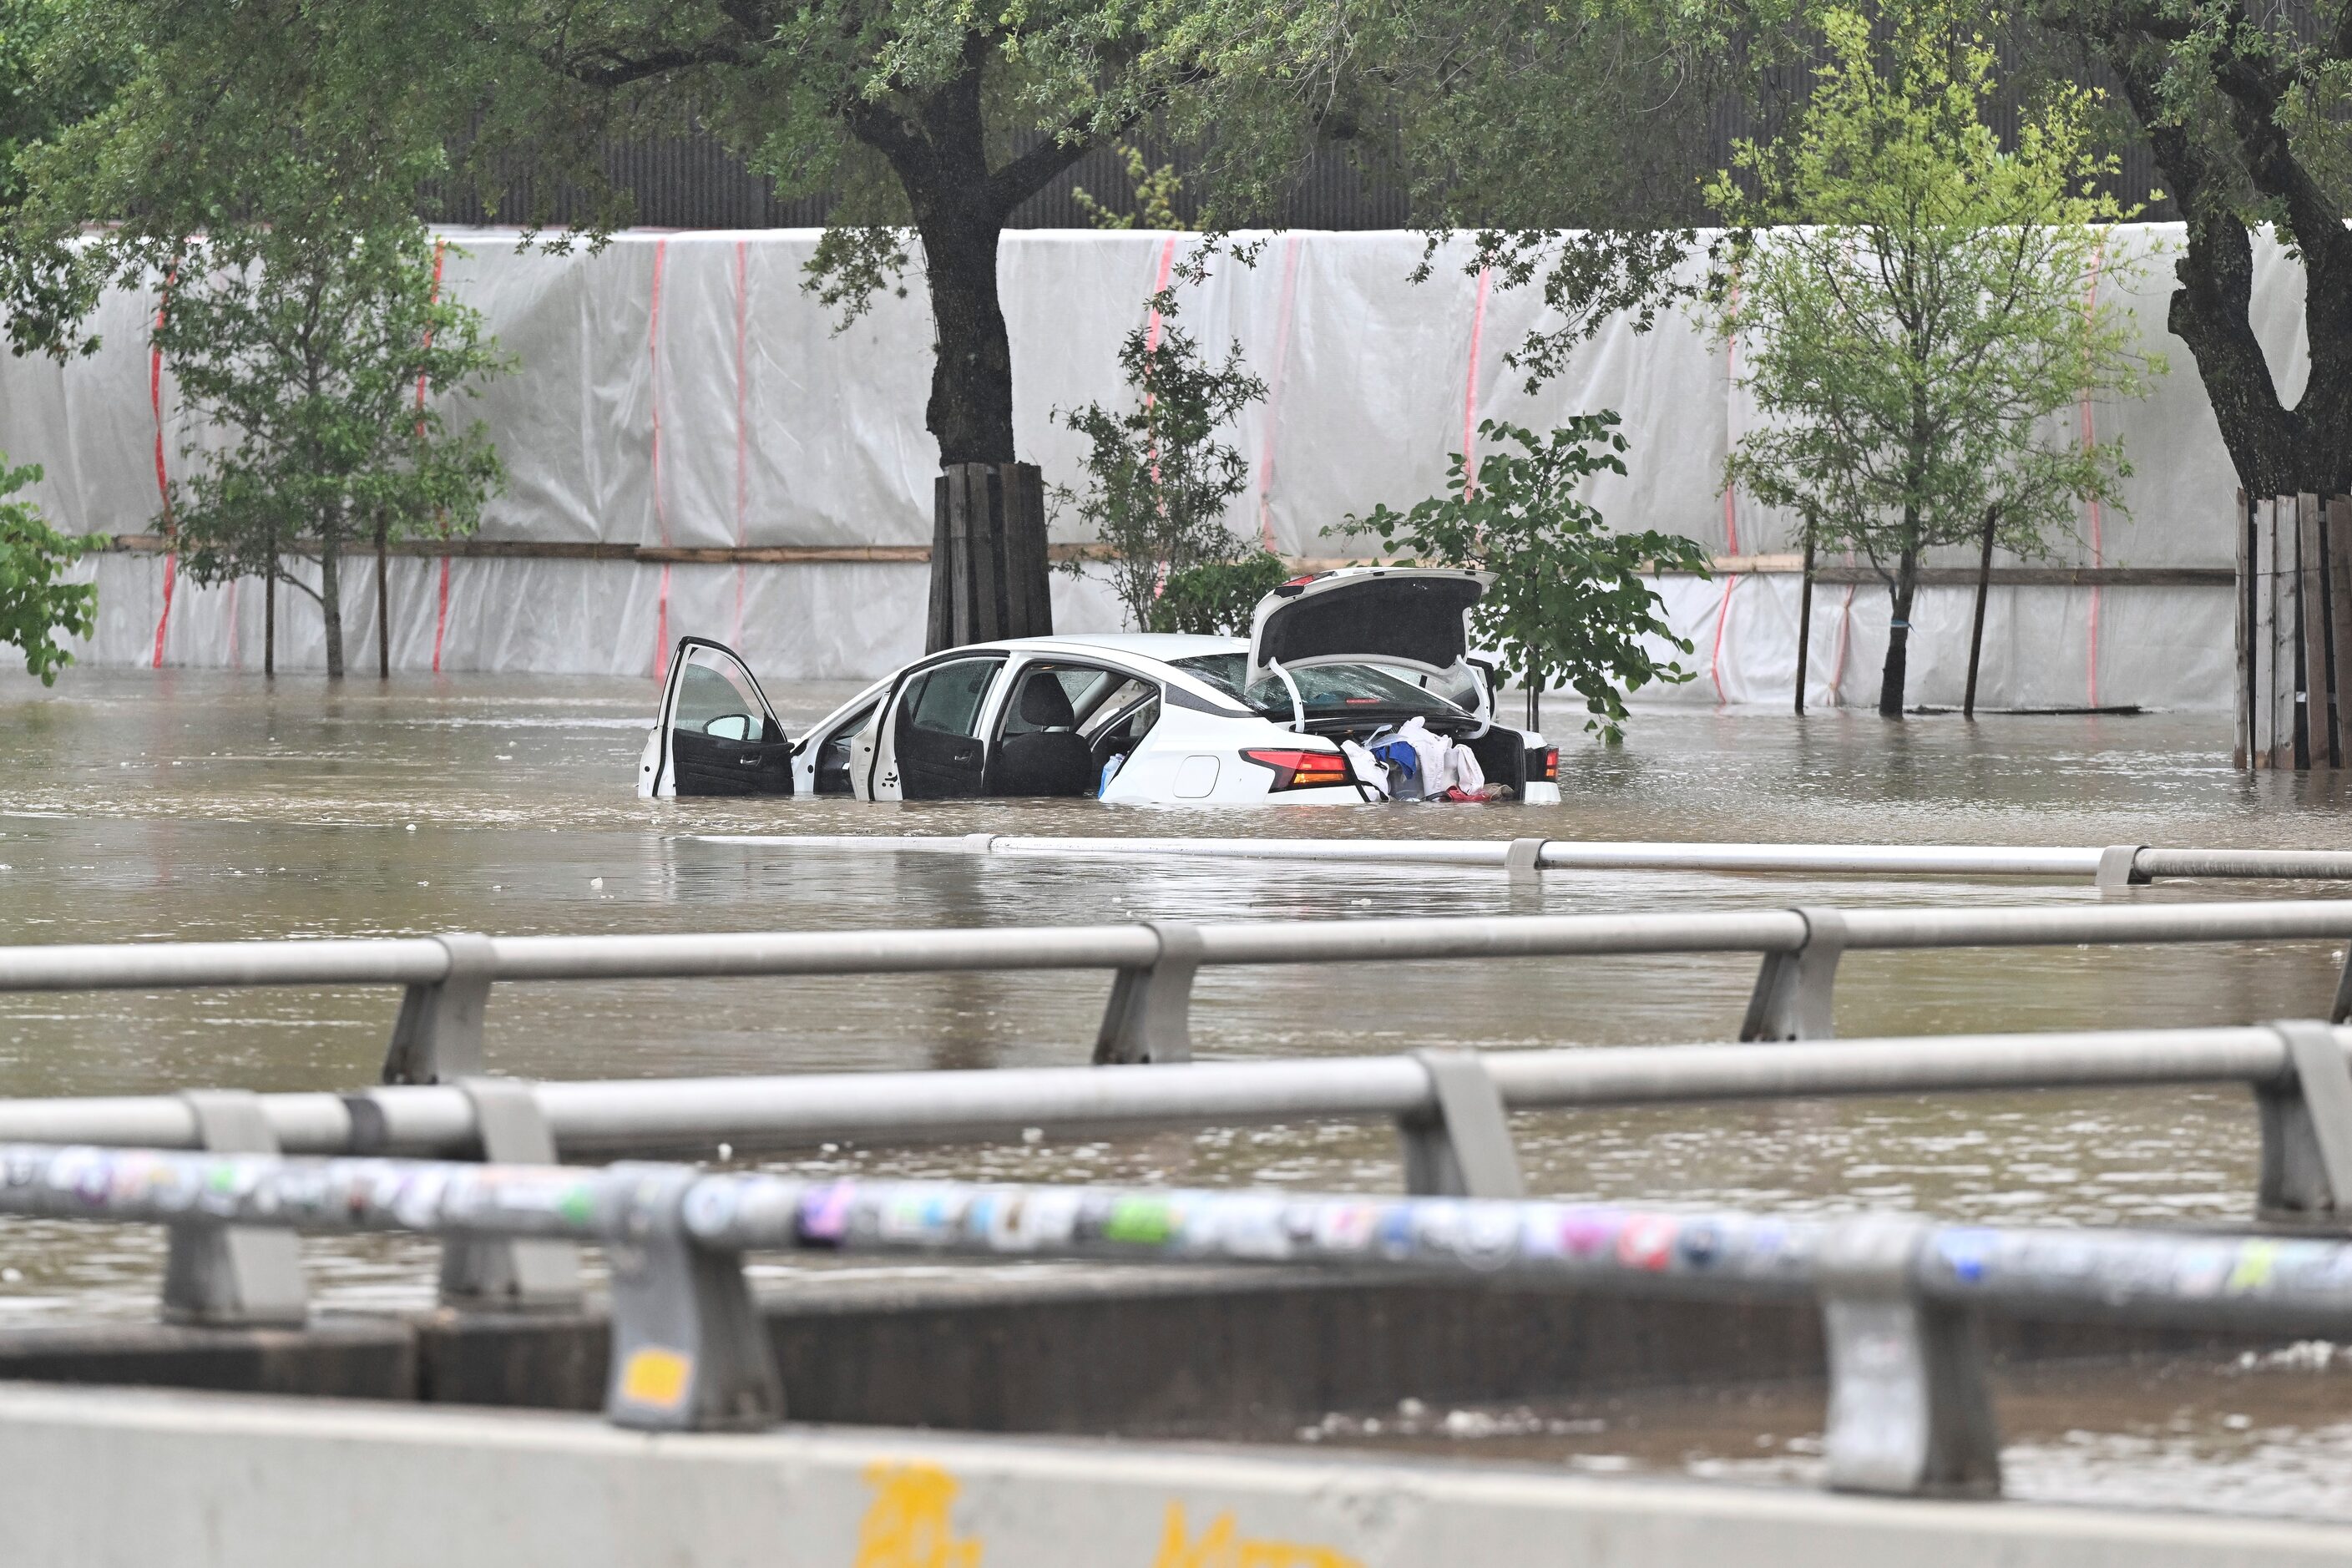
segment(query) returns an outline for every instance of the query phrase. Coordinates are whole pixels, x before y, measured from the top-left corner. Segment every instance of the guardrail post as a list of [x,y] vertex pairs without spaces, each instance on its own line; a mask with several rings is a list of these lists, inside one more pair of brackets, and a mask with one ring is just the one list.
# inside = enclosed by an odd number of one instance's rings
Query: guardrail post
[[447,933],[433,937],[449,954],[449,970],[442,981],[406,987],[381,1076],[385,1084],[433,1084],[482,1072],[485,1064],[482,1037],[483,1019],[495,964],[495,950],[488,937],[473,933]]
[[2102,852],[2095,875],[2095,887],[2101,890],[2115,890],[2149,884],[2153,879],[2137,869],[2137,856],[2148,847],[2144,845],[2118,845],[2105,847]]
[[2267,1026],[2285,1043],[2293,1070],[2291,1080],[2256,1087],[2262,1137],[2258,1215],[2268,1220],[2352,1220],[2352,1072],[2330,1026],[2315,1021],[2281,1021]]
[[1540,858],[1547,840],[1540,837],[1519,837],[1510,841],[1504,862],[1507,872],[1514,881],[1536,878],[1540,869]]
[[1118,971],[1092,1057],[1096,1065],[1160,1064],[1190,1062],[1189,1010],[1192,990],[1204,945],[1200,931],[1187,922],[1145,921],[1160,943],[1158,955],[1150,966]]
[[[582,1299],[579,1250],[572,1243],[558,1239],[522,1237],[462,1237],[443,1241],[439,1292],[443,1305],[465,1309],[551,1309],[576,1307]],[[484,1162],[549,1166],[558,1162],[552,1135],[530,1085],[510,1079],[460,1078],[457,1086],[470,1101]]]
[[2352,1018],[2352,942],[2347,942],[2344,964],[2339,973],[2338,983],[2328,1017],[2329,1024],[2341,1025]]
[[[301,1325],[308,1318],[308,1302],[297,1237],[292,1231],[233,1226],[200,1217],[204,1205],[200,1195],[188,1218],[170,1225],[161,1312],[165,1321],[209,1326]],[[180,1095],[194,1115],[202,1148],[209,1152],[227,1153],[278,1153],[280,1147],[257,1095],[242,1090],[188,1090]]]
[[1835,1489],[1903,1495],[1990,1497],[2000,1492],[1999,1445],[1988,1392],[1980,1323],[1974,1310],[1925,1298],[1916,1266],[1929,1226],[1913,1219],[1864,1218],[1838,1226],[1825,1237],[1815,1263],[1832,1377],[1825,1447],[1829,1485]]
[[1763,959],[1741,1028],[1739,1040],[1781,1042],[1833,1038],[1833,989],[1837,967],[1846,943],[1846,927],[1841,912],[1828,908],[1801,908],[1792,911],[1806,922],[1804,944],[1791,952],[1768,952]]
[[[684,1206],[701,1176],[690,1168],[623,1165],[612,1169],[635,1177],[620,1213],[608,1217],[612,1229],[606,1247],[612,1282],[612,1343],[606,1413],[614,1425],[647,1430],[749,1430],[769,1426],[782,1417],[783,1395],[768,1340],[736,1254],[702,1247],[685,1226]],[[699,1189],[711,1201],[732,1204],[732,1186],[716,1183]]]
[[1459,1049],[1423,1049],[1411,1054],[1429,1076],[1434,1100],[1433,1110],[1398,1119],[1409,1194],[1518,1200],[1526,1193],[1502,1096],[1477,1052]]

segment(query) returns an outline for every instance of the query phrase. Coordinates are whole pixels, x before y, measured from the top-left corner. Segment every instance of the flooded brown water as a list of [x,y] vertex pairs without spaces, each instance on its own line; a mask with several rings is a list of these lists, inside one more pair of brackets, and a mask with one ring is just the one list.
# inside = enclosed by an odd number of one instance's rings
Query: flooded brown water
[[[2095,901],[2087,884],[1547,872],[1538,889],[1515,889],[1499,871],[1136,858],[1053,860],[783,851],[698,842],[699,832],[1305,834],[2345,847],[2347,784],[2231,771],[2226,714],[1881,721],[1869,713],[1643,712],[1621,749],[1570,742],[1561,807],[1363,807],[1230,813],[1117,810],[1082,803],[877,806],[849,802],[645,803],[633,796],[635,764],[656,695],[648,682],[561,679],[360,679],[332,692],[315,680],[76,669],[53,690],[0,678],[0,942],[32,942],[415,933],[677,931],[1068,922],[1156,917],[1280,919],[1756,907]],[[1969,1218],[2096,1223],[2235,1220],[2249,1208],[2256,1149],[2252,1108],[2236,1092],[2170,1090],[1790,1103],[1523,1117],[1517,1129],[1532,1191],[1560,1195],[1801,1208],[1901,1207]],[[1104,976],[1009,974],[502,986],[490,1005],[488,1050],[497,1071],[562,1078],[1068,1064],[1085,1061],[1108,981]],[[1358,1054],[1456,1042],[1495,1047],[1723,1039],[1738,1026],[1754,961],[1710,957],[1213,971],[1200,982],[1193,1029],[1202,1057]],[[2325,1011],[2341,957],[2324,942],[1859,955],[1843,965],[1837,1021],[1845,1036],[2236,1022]],[[198,1086],[349,1089],[375,1080],[397,995],[387,990],[0,995],[0,1095],[129,1093]],[[801,1168],[1394,1189],[1400,1173],[1386,1129],[1337,1125],[980,1150],[834,1150]],[[151,1312],[161,1244],[146,1230],[0,1229],[0,1315]],[[320,1300],[331,1306],[423,1302],[430,1251],[401,1243],[306,1242]],[[2158,900],[2325,895],[2340,888],[2174,883],[2128,895]],[[814,685],[772,691],[791,727],[819,716],[850,689]]]

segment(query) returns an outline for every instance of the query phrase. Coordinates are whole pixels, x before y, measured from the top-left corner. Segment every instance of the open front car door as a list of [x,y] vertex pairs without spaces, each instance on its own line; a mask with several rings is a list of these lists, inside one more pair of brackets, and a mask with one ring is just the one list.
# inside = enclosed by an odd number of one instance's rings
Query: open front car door
[[668,671],[657,722],[641,763],[638,795],[643,797],[787,795],[793,793],[792,747],[757,683],[739,656],[717,642],[688,636],[677,642]]

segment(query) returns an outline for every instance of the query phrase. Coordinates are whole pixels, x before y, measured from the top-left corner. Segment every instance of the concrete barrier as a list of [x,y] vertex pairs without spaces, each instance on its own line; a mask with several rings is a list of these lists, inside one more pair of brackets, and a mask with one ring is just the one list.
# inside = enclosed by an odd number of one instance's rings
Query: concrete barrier
[[2007,1503],[1958,1504],[1843,1498],[1802,1491],[1580,1478],[1545,1469],[1196,1447],[791,1426],[758,1435],[649,1435],[619,1430],[592,1416],[22,1384],[0,1389],[0,1554],[6,1562],[94,1568],[634,1568],[656,1563],[727,1568],[1450,1568],[1459,1565],[1574,1564],[1578,1568],[1813,1568],[1901,1563],[1906,1568],[2275,1568],[2346,1562],[2352,1529]]

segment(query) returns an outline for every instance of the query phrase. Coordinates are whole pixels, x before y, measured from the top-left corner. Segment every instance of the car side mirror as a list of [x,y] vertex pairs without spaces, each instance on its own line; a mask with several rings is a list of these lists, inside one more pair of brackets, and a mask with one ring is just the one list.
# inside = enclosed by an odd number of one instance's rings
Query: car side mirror
[[715,738],[738,741],[748,741],[754,738],[756,721],[747,712],[718,716],[704,724],[704,732]]

